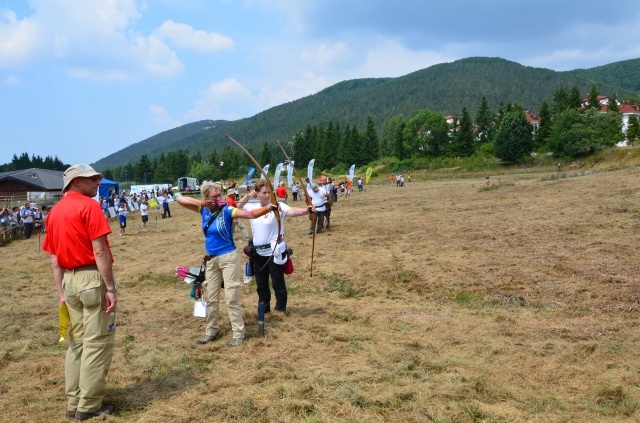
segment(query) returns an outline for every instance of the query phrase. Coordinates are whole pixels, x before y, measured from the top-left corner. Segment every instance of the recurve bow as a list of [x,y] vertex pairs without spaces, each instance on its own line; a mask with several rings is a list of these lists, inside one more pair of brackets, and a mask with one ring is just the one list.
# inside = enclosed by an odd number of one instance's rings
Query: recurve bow
[[[311,258],[310,271],[310,277],[312,277],[313,262],[314,252],[315,239],[316,229],[316,218],[315,213],[311,213],[312,242]],[[305,199],[307,206],[313,206],[312,201],[308,192],[307,187],[304,181],[303,181],[296,168],[293,165],[294,172],[296,176],[300,182],[303,189],[305,195]],[[291,163],[291,159],[278,141],[278,145],[282,151],[288,163]]]
[[[278,204],[278,203],[274,188],[268,176],[262,167],[259,163],[249,151],[241,144],[236,140],[229,135],[230,134],[225,134],[228,138],[238,146],[251,160],[264,177],[269,187],[270,191],[271,200],[272,204]],[[275,217],[277,222],[278,229],[276,242],[273,249],[270,259],[272,259],[281,236],[281,218],[279,209],[273,211]],[[268,264],[268,262],[264,265]]]

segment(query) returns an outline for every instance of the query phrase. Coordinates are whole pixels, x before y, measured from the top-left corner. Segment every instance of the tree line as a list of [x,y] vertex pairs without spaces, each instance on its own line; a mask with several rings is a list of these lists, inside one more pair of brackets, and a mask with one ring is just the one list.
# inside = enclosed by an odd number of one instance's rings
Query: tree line
[[[496,111],[490,109],[487,99],[483,97],[473,117],[467,106],[463,108],[460,116],[447,118],[441,114],[427,109],[417,110],[409,119],[400,113],[381,123],[382,130],[378,133],[374,119],[369,115],[363,129],[352,123],[344,126],[331,120],[326,124],[308,124],[289,140],[279,140],[300,168],[305,168],[310,159],[315,159],[315,169],[333,174],[345,174],[352,163],[362,168],[384,158],[407,168],[419,168],[430,161],[434,163],[446,158],[462,157],[497,158],[504,163],[526,162],[534,152],[542,154],[551,153],[562,161],[611,146],[624,139],[633,144],[640,135],[640,123],[636,115],[630,116],[626,132],[623,132],[615,96],[610,99],[608,110],[604,113],[600,111],[597,88],[593,85],[587,96],[587,107],[582,107],[583,100],[577,85],[570,88],[562,85],[554,91],[551,101],[543,100],[538,114],[540,121],[537,129],[526,119],[523,105],[500,102]],[[208,155],[197,153],[190,156],[185,150],[167,152],[151,159],[144,153],[138,160],[103,172],[106,178],[123,182],[142,183],[175,183],[179,177],[189,176],[201,180],[223,180],[243,178],[253,163],[240,150],[227,145],[220,151],[216,148]],[[24,153],[19,157],[15,156],[10,166],[23,168],[36,167],[64,170],[67,166],[62,164],[57,157],[44,159]],[[259,151],[250,151],[264,167],[268,163],[272,169],[285,159],[275,141],[264,143]]]
[[0,172],[4,172],[27,169],[34,168],[53,170],[63,171],[71,165],[63,163],[56,155],[55,157],[47,156],[43,159],[39,154],[30,156],[26,151],[19,156],[14,154],[10,163],[0,165]]
[[[333,174],[345,174],[352,163],[363,168],[382,158],[390,158],[404,167],[418,168],[424,161],[456,157],[496,157],[504,163],[526,162],[534,152],[542,154],[551,153],[560,160],[566,160],[601,149],[610,147],[624,139],[633,144],[640,136],[640,123],[636,115],[631,115],[626,133],[623,132],[615,96],[610,99],[608,111],[601,112],[595,85],[587,95],[587,107],[582,108],[583,101],[577,86],[570,88],[561,86],[556,89],[550,102],[543,100],[539,113],[540,124],[537,129],[527,120],[524,107],[518,104],[500,104],[498,110],[491,110],[485,97],[476,108],[474,117],[466,106],[459,117],[449,117],[449,122],[442,114],[426,109],[418,111],[409,118],[399,114],[384,122],[379,135],[373,118],[369,115],[363,129],[351,124],[343,126],[330,120],[327,124],[308,125],[296,133],[291,140],[278,141],[287,149],[299,168],[305,168],[310,159],[315,159],[315,169]],[[221,153],[216,150],[205,158],[199,153],[190,157],[182,150],[165,154],[151,161],[144,155],[135,163],[109,170],[104,173],[118,179],[153,182],[173,181],[182,176],[197,177],[200,181],[243,178],[252,162],[236,148],[226,146]],[[265,142],[258,153],[252,152],[262,165],[270,164],[271,169],[285,160],[276,143]]]

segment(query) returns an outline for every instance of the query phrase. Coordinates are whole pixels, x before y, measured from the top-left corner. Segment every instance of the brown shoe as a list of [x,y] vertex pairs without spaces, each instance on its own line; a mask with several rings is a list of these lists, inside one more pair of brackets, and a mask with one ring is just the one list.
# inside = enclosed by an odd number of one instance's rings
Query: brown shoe
[[67,410],[66,415],[67,419],[75,419],[76,410]]
[[218,338],[218,334],[214,335],[206,335],[197,341],[196,340],[196,344],[201,345],[211,342],[217,339]]
[[75,411],[75,419],[80,420],[86,420],[103,415],[110,415],[114,413],[115,409],[115,405],[106,404],[102,404],[101,408],[94,412],[85,412]]

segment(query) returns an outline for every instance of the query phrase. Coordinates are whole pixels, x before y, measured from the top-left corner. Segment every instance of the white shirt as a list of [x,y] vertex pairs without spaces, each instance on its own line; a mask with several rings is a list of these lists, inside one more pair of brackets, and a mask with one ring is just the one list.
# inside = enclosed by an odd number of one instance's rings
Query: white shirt
[[[277,227],[277,222],[273,212],[266,213],[266,215],[250,220],[253,237],[253,244],[256,246],[270,244],[276,240],[278,236]],[[279,201],[281,222],[280,234],[284,236],[284,224],[283,219],[291,208],[289,205]],[[248,211],[262,207],[260,203],[256,201],[257,202],[249,202],[244,205],[243,210]],[[271,256],[273,248],[265,248],[263,249],[258,249],[257,254],[264,256]]]
[[318,187],[318,192],[314,192],[312,189],[308,189],[307,191],[311,199],[312,203],[316,210],[321,212],[326,210],[325,203],[325,198],[326,192],[323,187]]

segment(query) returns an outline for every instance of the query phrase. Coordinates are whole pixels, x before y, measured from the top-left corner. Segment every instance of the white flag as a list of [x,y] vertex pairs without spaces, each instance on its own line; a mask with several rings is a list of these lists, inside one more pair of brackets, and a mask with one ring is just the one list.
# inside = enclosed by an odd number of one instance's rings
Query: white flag
[[311,184],[313,180],[313,169],[315,161],[315,159],[311,159],[308,165],[307,176],[310,182],[309,183]]
[[263,168],[264,172],[265,173],[261,175],[261,180],[264,180],[265,179],[264,174],[267,174],[268,176],[269,164],[266,164]]
[[276,168],[275,173],[274,180],[274,184],[276,187],[279,186],[279,181],[280,175],[284,166],[283,163],[279,163]]

